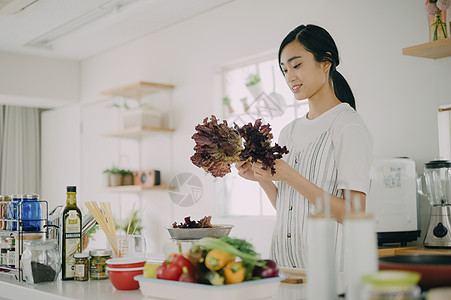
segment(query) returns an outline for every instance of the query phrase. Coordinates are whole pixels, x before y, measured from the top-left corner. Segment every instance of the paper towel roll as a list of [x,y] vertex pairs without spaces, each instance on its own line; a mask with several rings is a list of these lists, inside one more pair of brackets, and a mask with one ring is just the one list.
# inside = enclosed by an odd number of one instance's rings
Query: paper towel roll
[[364,275],[370,273],[377,272],[378,268],[377,239],[374,218],[370,215],[362,213],[354,213],[346,217],[343,222],[344,242],[344,269],[345,279],[347,287],[346,292],[346,300],[359,300],[360,296],[362,283],[361,278]]
[[324,216],[311,216],[308,220],[308,242],[307,246],[308,254],[307,285],[307,299],[324,300],[329,300],[338,299],[336,288],[336,279],[337,277],[335,265],[333,230],[334,226],[333,219],[322,217]]

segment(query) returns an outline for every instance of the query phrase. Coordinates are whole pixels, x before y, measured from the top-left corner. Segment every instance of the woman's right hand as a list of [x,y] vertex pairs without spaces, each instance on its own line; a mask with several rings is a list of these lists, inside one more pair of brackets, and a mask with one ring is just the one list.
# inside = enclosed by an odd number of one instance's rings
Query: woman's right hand
[[254,174],[254,171],[252,170],[252,166],[250,162],[248,161],[242,161],[235,164],[236,169],[237,168],[239,176],[243,177],[245,179],[252,181],[258,181]]

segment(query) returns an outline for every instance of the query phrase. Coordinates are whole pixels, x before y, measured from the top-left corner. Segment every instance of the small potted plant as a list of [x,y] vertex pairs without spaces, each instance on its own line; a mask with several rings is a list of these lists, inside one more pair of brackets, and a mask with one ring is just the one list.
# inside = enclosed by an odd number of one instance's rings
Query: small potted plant
[[133,185],[133,183],[134,171],[130,170],[123,169],[121,170],[122,178],[122,185]]
[[122,170],[118,168],[113,166],[114,167],[110,169],[106,169],[102,172],[106,175],[106,185],[109,186],[118,186],[122,185]]
[[110,187],[111,185],[111,169],[105,169],[104,171],[103,169],[103,174],[105,174],[105,186]]
[[264,93],[263,89],[260,76],[257,74],[250,74],[247,79],[246,83],[245,84],[251,94],[254,99],[256,99],[261,95]]

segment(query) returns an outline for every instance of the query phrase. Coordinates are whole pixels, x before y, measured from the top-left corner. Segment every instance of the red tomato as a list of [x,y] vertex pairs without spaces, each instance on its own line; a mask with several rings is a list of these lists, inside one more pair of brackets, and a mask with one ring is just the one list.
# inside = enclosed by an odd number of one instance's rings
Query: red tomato
[[162,279],[169,280],[178,281],[183,272],[182,268],[176,264],[168,263],[166,260],[162,265],[157,268],[156,275],[158,279]]
[[[191,264],[187,258],[181,254],[176,254],[169,258],[170,263],[176,265],[180,267],[180,269],[183,269],[183,267],[186,267],[188,271],[189,274],[193,274],[193,268]],[[183,274],[183,271],[182,272]]]

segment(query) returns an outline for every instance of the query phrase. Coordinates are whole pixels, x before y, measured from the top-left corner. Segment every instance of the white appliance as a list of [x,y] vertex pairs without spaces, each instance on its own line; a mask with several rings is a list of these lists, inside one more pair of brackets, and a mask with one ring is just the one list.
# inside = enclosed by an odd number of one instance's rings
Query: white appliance
[[385,243],[400,243],[405,246],[407,242],[414,241],[420,236],[420,230],[418,230],[418,213],[417,190],[416,184],[417,180],[417,175],[414,161],[408,158],[388,158],[384,159],[374,159],[370,173],[371,186],[366,199],[366,212],[374,214],[379,247]]

